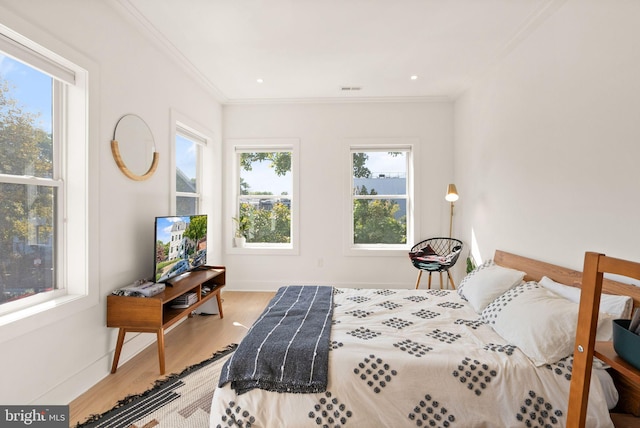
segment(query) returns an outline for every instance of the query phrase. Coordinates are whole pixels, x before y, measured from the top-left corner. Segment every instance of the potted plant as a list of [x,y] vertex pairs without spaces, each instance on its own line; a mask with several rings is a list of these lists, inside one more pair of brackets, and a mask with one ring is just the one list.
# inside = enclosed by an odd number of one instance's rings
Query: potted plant
[[236,225],[234,242],[236,247],[244,247],[246,240],[250,227],[250,219],[247,215],[242,215],[238,217],[232,217]]
[[466,260],[466,273],[468,274],[472,272],[477,266],[474,259],[471,255],[469,255]]

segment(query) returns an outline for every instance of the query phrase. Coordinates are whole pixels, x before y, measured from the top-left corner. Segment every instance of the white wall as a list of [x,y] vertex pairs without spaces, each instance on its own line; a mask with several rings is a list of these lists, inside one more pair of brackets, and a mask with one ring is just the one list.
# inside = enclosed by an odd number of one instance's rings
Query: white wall
[[[220,159],[214,159],[213,153],[220,151],[221,107],[206,90],[149,39],[135,28],[114,2],[74,0],[30,0],[26,2],[0,0],[0,22],[61,55],[80,59],[80,65],[90,70],[90,153],[95,161],[90,170],[91,187],[98,192],[90,196],[92,203],[90,223],[93,234],[89,239],[89,246],[95,255],[96,264],[91,269],[89,286],[100,294],[96,306],[54,322],[45,316],[41,318],[40,328],[1,344],[2,387],[0,391],[0,402],[7,404],[43,403],[48,404],[65,404],[109,373],[117,331],[106,327],[106,297],[112,290],[151,275],[154,251],[153,240],[154,216],[170,214],[170,115],[173,110],[212,131],[215,142],[205,153],[214,170],[220,171]],[[148,181],[138,182],[127,179],[117,168],[110,151],[110,143],[117,120],[125,113],[134,113],[142,117],[151,128],[160,157],[158,169]],[[220,176],[209,175],[208,213],[212,218],[211,224],[220,225],[219,206],[212,203],[220,198]],[[131,335],[123,351],[124,361],[154,339],[153,335]],[[211,263],[220,263],[219,237],[213,233],[210,237]]]
[[638,172],[640,153],[640,51],[637,44],[640,39],[640,3],[633,1],[570,0],[455,103],[455,178],[460,193],[458,226],[467,243],[471,241],[474,232],[482,258],[490,258],[495,249],[501,249],[582,270],[584,251],[598,251],[614,256],[640,260],[640,229],[637,224],[640,210],[640,181]]
[[[418,137],[420,142],[419,236],[447,233],[449,209],[442,197],[447,183],[454,180],[462,197],[456,205],[455,234],[471,244],[473,230],[482,257],[487,258],[498,248],[580,269],[585,249],[640,260],[639,229],[635,226],[640,208],[637,161],[640,157],[640,52],[639,3],[635,1],[569,0],[454,103],[324,104],[225,106],[222,126],[220,106],[186,73],[136,30],[107,2],[75,0],[30,0],[26,2],[0,0],[0,22],[46,46],[63,46],[61,55],[80,53],[98,72],[97,92],[91,94],[90,125],[98,137],[90,142],[97,159],[90,178],[99,190],[93,197],[96,215],[91,220],[97,233],[89,242],[99,256],[94,276],[100,297],[97,306],[54,323],[43,322],[40,329],[2,344],[0,359],[3,376],[0,403],[66,403],[109,372],[116,332],[105,327],[105,296],[114,289],[149,273],[153,217],[169,211],[169,118],[172,107],[218,134],[223,126],[226,138],[299,138],[301,143],[301,243],[299,256],[247,256],[225,253],[227,238],[212,263],[227,264],[229,289],[272,289],[288,283],[329,283],[339,285],[412,287],[416,273],[403,253],[395,257],[352,257],[343,253],[345,137]],[[117,170],[108,146],[117,119],[124,113],[137,113],[151,125],[161,157],[159,171],[147,182],[131,182]],[[151,340],[138,337],[126,345],[124,359]],[[211,243],[225,234],[210,235]]]
[[[253,290],[274,290],[283,285],[317,283],[341,286],[400,287],[413,288],[417,272],[410,263],[405,250],[393,256],[373,256],[365,257],[345,255],[345,231],[348,220],[349,169],[348,138],[414,137],[419,139],[418,156],[415,162],[422,190],[416,196],[418,218],[417,223],[418,237],[428,237],[448,233],[448,206],[444,200],[445,189],[452,176],[452,133],[453,127],[452,106],[450,102],[417,103],[374,103],[259,105],[228,105],[223,108],[223,141],[224,151],[232,150],[229,139],[296,138],[300,140],[300,255],[259,255],[227,254],[225,258],[229,288]],[[227,233],[223,247],[228,249],[231,245],[231,235]],[[227,155],[225,175],[227,181],[231,181]]]

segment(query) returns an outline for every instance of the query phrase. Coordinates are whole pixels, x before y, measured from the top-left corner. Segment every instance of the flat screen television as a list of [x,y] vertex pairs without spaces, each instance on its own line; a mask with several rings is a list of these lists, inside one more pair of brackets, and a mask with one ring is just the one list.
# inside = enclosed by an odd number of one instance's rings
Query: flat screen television
[[155,249],[153,281],[157,283],[166,283],[170,285],[172,279],[206,264],[207,246],[207,215],[193,215],[189,216],[168,216],[155,218]]

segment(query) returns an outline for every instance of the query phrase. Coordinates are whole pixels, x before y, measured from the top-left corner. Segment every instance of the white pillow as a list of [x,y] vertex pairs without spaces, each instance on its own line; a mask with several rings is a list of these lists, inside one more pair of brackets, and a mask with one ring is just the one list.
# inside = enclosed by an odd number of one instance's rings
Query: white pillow
[[[552,364],[572,353],[574,348],[578,310],[578,304],[561,297],[534,282],[528,282],[507,291],[487,306],[481,314],[481,319],[488,324],[509,343],[518,347],[538,366],[546,364]],[[611,324],[612,316],[602,313],[599,318],[598,325]]]
[[[630,319],[633,308],[633,299],[629,296],[601,294],[600,307],[600,312],[604,312],[612,315],[618,319]],[[579,303],[581,291],[580,288],[570,286],[556,282],[545,276],[539,282],[540,285],[573,302]]]
[[495,264],[483,265],[483,268],[472,271],[461,283],[459,287],[459,294],[468,301],[475,311],[479,313],[490,303],[506,291],[520,284],[524,277],[525,273],[517,270],[506,268]]

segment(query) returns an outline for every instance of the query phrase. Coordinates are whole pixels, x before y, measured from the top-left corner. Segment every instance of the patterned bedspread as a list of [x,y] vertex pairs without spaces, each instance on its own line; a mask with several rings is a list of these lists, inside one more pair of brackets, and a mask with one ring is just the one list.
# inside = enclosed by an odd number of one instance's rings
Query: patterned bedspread
[[[265,427],[312,427],[316,426],[389,427],[413,426],[436,427],[565,427],[571,372],[571,359],[538,368],[518,349],[507,344],[491,327],[480,322],[474,310],[454,292],[445,290],[407,290],[335,289],[328,386],[326,392],[309,394],[277,393],[256,389],[238,396],[227,386],[214,390],[210,421],[212,427],[240,426]],[[613,427],[599,383],[592,380],[587,427]]]

